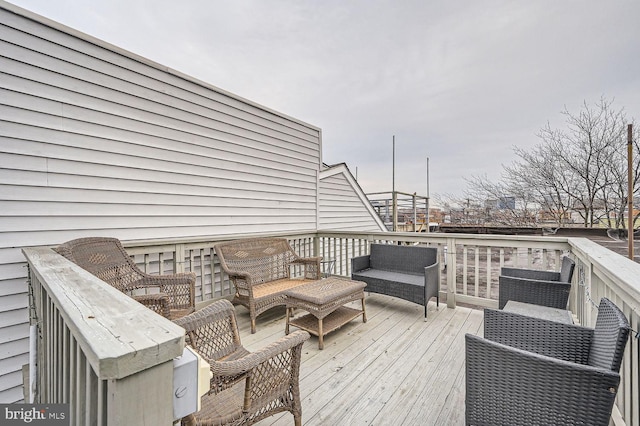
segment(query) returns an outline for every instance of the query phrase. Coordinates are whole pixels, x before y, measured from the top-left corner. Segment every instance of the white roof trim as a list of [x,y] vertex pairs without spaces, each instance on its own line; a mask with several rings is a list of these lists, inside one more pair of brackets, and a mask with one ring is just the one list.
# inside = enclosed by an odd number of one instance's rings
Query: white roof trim
[[371,203],[364,192],[351,173],[345,163],[342,163],[337,165],[331,166],[327,169],[321,171],[319,175],[320,180],[339,174],[343,174],[344,175],[354,191],[379,227],[381,231],[389,232],[384,223],[374,209]]

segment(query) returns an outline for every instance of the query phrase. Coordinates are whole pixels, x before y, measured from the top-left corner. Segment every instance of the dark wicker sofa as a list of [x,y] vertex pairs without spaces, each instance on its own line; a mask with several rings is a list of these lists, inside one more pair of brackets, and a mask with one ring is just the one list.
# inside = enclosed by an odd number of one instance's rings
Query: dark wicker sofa
[[424,306],[425,318],[427,317],[427,303],[432,297],[436,297],[436,302],[439,307],[440,275],[437,248],[418,246],[405,246],[386,244],[371,244],[369,255],[356,257],[351,260],[351,276],[353,280],[363,281],[367,283],[365,291],[397,297]]

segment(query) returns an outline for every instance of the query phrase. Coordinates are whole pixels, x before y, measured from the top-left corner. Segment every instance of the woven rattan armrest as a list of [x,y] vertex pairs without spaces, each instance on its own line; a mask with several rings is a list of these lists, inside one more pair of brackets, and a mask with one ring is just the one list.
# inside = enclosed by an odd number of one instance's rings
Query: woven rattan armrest
[[170,316],[170,300],[168,295],[164,293],[155,293],[151,294],[133,295],[131,297],[148,308],[161,315],[167,318]]
[[211,370],[214,376],[237,376],[245,373],[256,367],[262,363],[268,361],[294,347],[302,344],[311,337],[306,331],[299,330],[287,335],[255,352],[250,353],[240,359],[231,361],[210,361]]
[[501,275],[522,278],[547,281],[558,281],[560,277],[560,272],[539,270],[504,267],[501,270]]
[[247,272],[242,271],[232,270],[225,269],[225,271],[229,277],[230,278],[246,280],[250,280],[251,276],[251,274]]
[[563,360],[586,364],[588,360],[591,342],[593,337],[593,329],[580,326],[552,321],[500,310],[484,309],[484,338],[510,346]]
[[[133,289],[152,287],[156,286],[162,289],[180,286],[184,287],[180,293],[184,293],[186,294],[190,292],[190,288],[195,284],[195,275],[192,271],[187,273],[180,273],[169,275],[157,275],[145,274],[139,279],[131,283],[130,288]],[[174,293],[177,291],[171,288],[170,292]]]
[[466,410],[467,424],[499,424],[520,425],[543,424],[574,424],[607,425],[620,379],[619,374],[609,370],[565,361],[515,348],[468,334],[464,337],[466,341]]
[[304,276],[307,279],[317,280],[321,278],[321,272],[320,263],[322,259],[322,255],[317,257],[306,257],[304,258],[300,257],[294,260],[290,263],[293,265],[298,264],[304,266],[305,270]]
[[170,317],[182,316],[195,310],[195,273],[191,272],[185,272],[168,275],[153,275],[145,273],[141,273],[141,278],[131,283],[130,290],[142,289],[152,287],[157,287],[161,293],[165,294],[169,297],[170,312]]
[[430,282],[431,279],[435,282],[439,282],[440,272],[440,266],[439,262],[436,262],[435,264],[428,266],[424,268],[425,278],[426,282]]
[[315,257],[301,257],[294,260],[290,263],[310,264],[315,264],[320,262],[323,258],[322,256],[317,256]]
[[195,273],[191,272],[183,272],[169,275],[153,275],[145,273],[140,275],[143,277],[137,281],[136,281],[134,285],[150,286],[151,285],[189,285],[195,281]]
[[248,296],[253,297],[252,284],[253,280],[251,274],[247,272],[243,272],[232,270],[228,270],[230,271],[225,271],[230,279],[236,287],[236,291]]
[[352,268],[352,272],[357,272],[370,268],[370,255],[362,255],[364,256],[359,256],[352,258],[351,263]]

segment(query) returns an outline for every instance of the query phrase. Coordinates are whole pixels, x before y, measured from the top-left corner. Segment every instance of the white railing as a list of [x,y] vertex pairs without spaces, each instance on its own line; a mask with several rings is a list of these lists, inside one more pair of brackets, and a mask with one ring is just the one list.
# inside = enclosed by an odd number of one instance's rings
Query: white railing
[[[363,233],[334,232],[330,233],[290,235],[286,236],[295,250],[302,256],[320,255],[332,262],[332,274],[350,277],[350,260],[356,256],[367,254],[371,243],[425,244],[438,247],[442,266],[442,295],[446,297],[449,306],[454,308],[456,303],[466,303],[497,308],[497,278],[502,266],[518,266],[557,270],[562,253],[569,251],[570,247],[567,238],[545,237],[421,233]],[[142,269],[150,273],[169,273],[191,271],[196,274],[196,299],[200,302],[231,295],[234,291],[221,269],[213,248],[215,244],[226,239],[208,239],[196,242],[181,241],[170,243],[138,242],[134,245],[124,242],[125,247]]]
[[555,270],[559,269],[560,259],[563,252],[568,252],[570,247],[566,238],[521,236],[422,233],[358,233],[319,233],[319,255],[335,260],[335,275],[350,276],[350,258],[357,256],[367,254],[371,243],[407,244],[421,244],[433,246],[439,249],[441,267],[441,294],[446,297],[448,307],[455,307],[456,303],[465,303],[489,307],[497,307],[497,280],[502,266],[524,267]]
[[22,249],[29,266],[31,323],[34,330],[32,347],[35,351],[30,368],[31,381],[30,402],[70,404],[70,424],[113,425],[136,424],[169,425],[173,423],[173,358],[182,354],[184,346],[184,330],[145,307],[47,248]]
[[640,425],[640,419],[640,363],[639,359],[640,343],[637,333],[640,329],[640,265],[589,240],[582,238],[570,238],[571,252],[577,263],[573,281],[574,285],[570,300],[570,309],[577,314],[582,325],[594,326],[597,314],[597,304],[602,297],[607,297],[623,311],[629,320],[633,336],[627,345],[620,373],[622,378],[616,401],[613,418],[615,424]]
[[[332,261],[334,275],[350,276],[350,262],[353,257],[369,253],[370,243],[377,242],[395,244],[422,244],[438,247],[441,261],[441,295],[453,309],[458,302],[487,307],[497,307],[497,282],[501,266],[528,267],[558,271],[562,254],[570,254],[577,263],[570,303],[570,308],[584,326],[593,326],[597,312],[593,306],[603,295],[609,298],[626,312],[633,330],[638,330],[638,314],[640,310],[640,265],[584,238],[421,233],[384,233],[323,232],[316,234],[284,235],[301,256],[320,255]],[[232,237],[220,239],[204,238],[198,241],[183,241],[136,243],[123,243],[141,267],[151,273],[195,272],[197,276],[197,299],[199,303],[207,303],[212,299],[233,295],[233,289],[221,269],[213,249],[214,244]],[[622,381],[618,394],[613,419],[616,424],[639,425],[638,339],[629,342],[621,370]],[[59,320],[56,314],[46,321],[56,324],[54,330],[63,330],[70,319]],[[60,282],[62,275],[53,273],[53,279]],[[87,321],[74,317],[74,321]]]
[[[219,239],[213,238],[203,239],[199,241],[188,241],[182,240],[169,243],[156,241],[129,243],[123,241],[123,245],[132,256],[140,268],[150,274],[169,274],[188,271],[196,273],[196,301],[206,303],[211,300],[222,297],[233,295],[235,291],[221,269],[218,259],[214,252],[214,245],[233,238],[228,237]],[[294,250],[302,256],[313,256],[317,251],[315,244],[317,238],[315,234],[301,234],[299,235],[286,235]],[[284,236],[279,234],[261,236]]]

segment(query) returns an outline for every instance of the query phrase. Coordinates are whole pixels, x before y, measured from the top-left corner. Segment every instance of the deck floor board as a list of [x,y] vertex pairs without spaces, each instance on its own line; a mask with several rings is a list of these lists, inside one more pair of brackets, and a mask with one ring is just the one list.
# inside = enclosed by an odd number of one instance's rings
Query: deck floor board
[[[303,424],[311,426],[322,425],[464,425],[464,333],[482,334],[483,311],[460,307],[449,310],[443,302],[437,309],[435,301],[429,302],[427,322],[422,307],[399,299],[377,294],[366,294],[367,324],[359,317],[326,336],[324,350],[318,350],[318,338],[314,336],[304,344],[300,380],[302,402]],[[248,311],[239,305],[236,310],[243,344],[250,350],[255,350],[283,336],[285,324],[284,309],[276,308],[258,317],[256,334],[250,334]],[[258,425],[292,425],[293,419],[289,412],[262,420]]]

